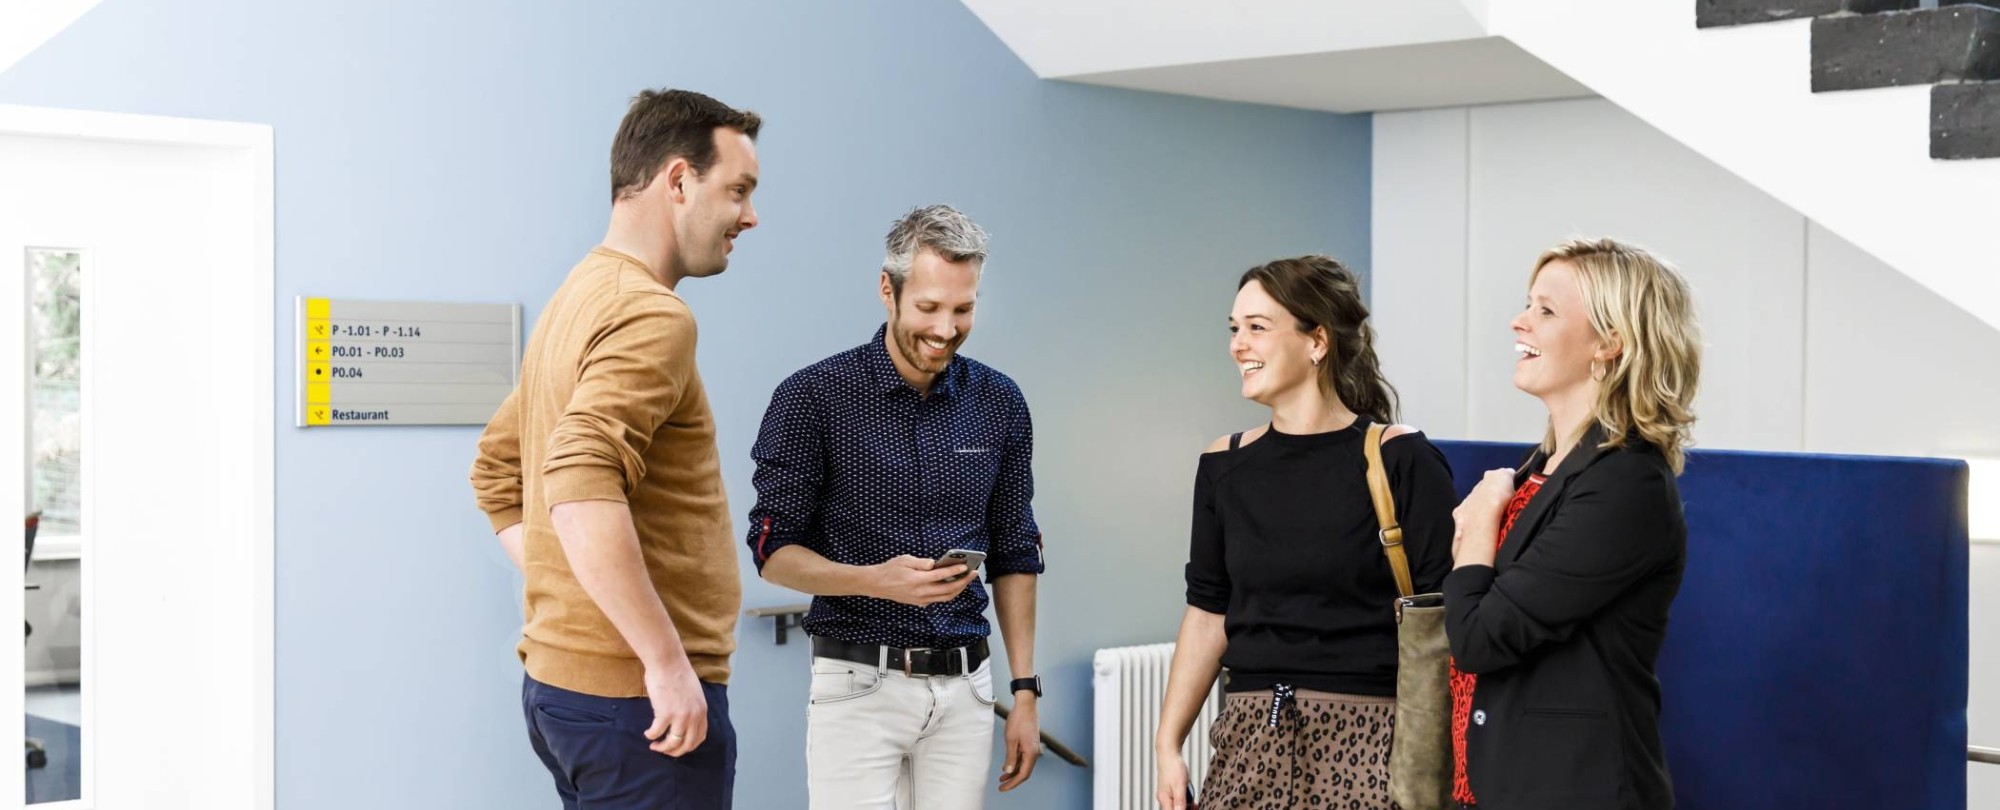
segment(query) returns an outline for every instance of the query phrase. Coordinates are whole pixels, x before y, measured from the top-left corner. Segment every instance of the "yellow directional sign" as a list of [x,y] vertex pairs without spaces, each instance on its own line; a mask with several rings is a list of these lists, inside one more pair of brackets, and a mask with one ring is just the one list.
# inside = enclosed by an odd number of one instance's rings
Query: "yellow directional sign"
[[520,359],[520,306],[510,305],[366,301],[304,297],[297,299],[298,372],[297,377],[297,424],[302,427],[377,424],[484,424],[514,387]]

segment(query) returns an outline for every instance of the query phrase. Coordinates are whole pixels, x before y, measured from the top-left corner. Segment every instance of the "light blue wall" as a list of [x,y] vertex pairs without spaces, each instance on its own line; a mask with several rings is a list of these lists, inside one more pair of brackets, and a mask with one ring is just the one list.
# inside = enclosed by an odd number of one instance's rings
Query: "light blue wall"
[[[1015,376],[1037,413],[1040,521],[1049,535],[1039,655],[1049,686],[1043,726],[1089,753],[1090,652],[1098,647],[1169,639],[1178,617],[1191,469],[1206,441],[1259,418],[1237,399],[1222,326],[1238,271],[1259,259],[1327,250],[1365,268],[1368,251],[1369,121],[1039,81],[961,5],[937,0],[863,2],[325,3],[111,0],[0,79],[0,102],[270,123],[277,133],[277,299],[272,306],[281,381],[294,372],[286,326],[293,296],[524,302],[530,315],[604,228],[608,143],[629,94],[644,86],[688,86],[764,113],[762,227],[743,238],[727,275],[683,286],[702,322],[700,361],[712,393],[734,513],[752,505],[748,448],[771,389],[789,370],[868,338],[882,314],[873,297],[881,234],[911,205],[943,200],[967,209],[995,235],[978,328],[966,351]],[[277,436],[277,793],[282,810],[552,806],[547,778],[524,744],[517,701],[518,582],[491,540],[464,484],[475,428],[355,428],[306,432],[281,426]],[[803,807],[804,647],[771,645],[768,621],[743,624],[732,697],[743,745],[739,807]],[[997,807],[1087,807],[1088,775],[1048,758],[1032,782]],[[745,558],[747,604],[780,604],[794,597],[756,580]],[[279,383],[279,424],[291,424],[290,385]]]

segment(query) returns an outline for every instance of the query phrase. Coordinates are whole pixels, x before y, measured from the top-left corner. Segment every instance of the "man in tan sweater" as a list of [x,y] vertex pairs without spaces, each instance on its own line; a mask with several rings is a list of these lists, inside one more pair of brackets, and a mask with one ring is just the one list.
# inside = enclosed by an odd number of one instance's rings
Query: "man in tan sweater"
[[478,502],[525,579],[525,625],[518,651],[526,668],[522,701],[532,745],[551,773],[566,808],[729,808],[737,752],[725,694],[741,589],[710,407],[695,363],[696,327],[692,312],[674,290],[681,279],[721,274],[736,236],[758,224],[750,199],[758,169],[753,142],[762,121],[695,92],[643,91],[633,102],[612,145],[612,220],[603,242],[574,267],[542,312],[526,348],[518,387],[504,402],[483,433],[471,475]]

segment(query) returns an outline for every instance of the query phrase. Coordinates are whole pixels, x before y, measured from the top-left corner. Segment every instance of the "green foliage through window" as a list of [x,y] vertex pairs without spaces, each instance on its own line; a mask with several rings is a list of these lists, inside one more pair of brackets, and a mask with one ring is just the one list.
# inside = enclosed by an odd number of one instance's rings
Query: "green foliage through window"
[[32,313],[30,338],[34,354],[31,385],[33,503],[30,508],[42,510],[42,535],[76,535],[81,533],[81,418],[80,397],[81,365],[81,254],[75,251],[33,250],[28,253]]

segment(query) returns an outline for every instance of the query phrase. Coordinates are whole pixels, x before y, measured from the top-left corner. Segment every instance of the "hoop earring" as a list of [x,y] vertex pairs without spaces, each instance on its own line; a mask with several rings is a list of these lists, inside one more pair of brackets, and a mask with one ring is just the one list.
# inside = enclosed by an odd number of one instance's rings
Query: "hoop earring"
[[1608,365],[1600,368],[1600,361],[1594,360],[1591,363],[1590,373],[1593,381],[1603,381],[1608,374]]

